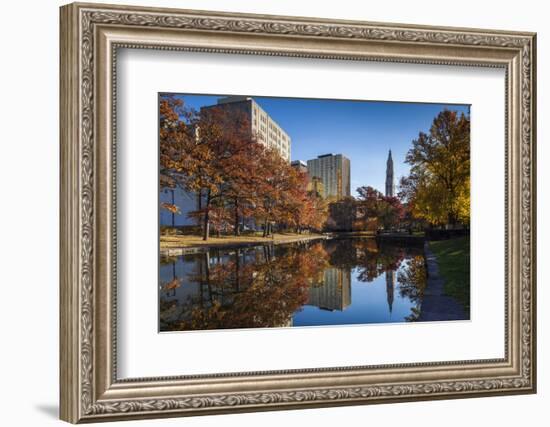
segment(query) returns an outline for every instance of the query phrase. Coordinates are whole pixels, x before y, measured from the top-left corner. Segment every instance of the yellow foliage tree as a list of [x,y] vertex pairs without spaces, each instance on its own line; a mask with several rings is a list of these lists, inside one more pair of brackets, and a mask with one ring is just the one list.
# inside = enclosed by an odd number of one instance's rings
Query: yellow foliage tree
[[406,199],[413,215],[432,224],[441,225],[449,224],[454,225],[458,223],[469,224],[470,220],[470,119],[467,115],[445,109],[435,118],[428,134],[420,132],[418,138],[414,140],[405,160],[411,165],[410,175],[401,181],[401,196]]

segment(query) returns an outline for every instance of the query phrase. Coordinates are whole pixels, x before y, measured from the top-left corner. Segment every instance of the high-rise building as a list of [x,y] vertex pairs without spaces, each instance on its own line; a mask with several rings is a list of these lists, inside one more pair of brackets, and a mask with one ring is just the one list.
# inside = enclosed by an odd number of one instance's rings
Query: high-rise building
[[[279,153],[283,159],[290,161],[290,156],[291,138],[258,104],[253,98],[244,96],[230,96],[218,99],[217,104],[208,106],[201,107],[201,110],[215,107],[222,108],[229,108],[235,111],[241,111],[246,114],[251,125],[251,134],[257,137],[258,142],[267,147],[275,149]],[[160,190],[159,203],[174,204],[179,207],[181,212],[178,214],[174,214],[164,209],[160,209],[160,224],[163,226],[174,226],[178,227],[191,226],[196,224],[196,220],[189,217],[189,213],[198,209],[198,200],[197,195],[179,188],[171,189],[166,189]],[[306,168],[305,162],[301,162],[304,168]]]
[[394,174],[392,154],[390,148],[387,163],[386,173],[385,190],[385,195],[389,197],[395,196],[395,189]]
[[300,160],[295,160],[290,163],[291,167],[292,167],[299,171],[307,174],[308,172],[307,165],[304,161]]
[[351,195],[350,188],[350,160],[341,154],[326,154],[307,161],[308,173],[311,181],[316,177],[320,179],[322,184],[323,190],[322,196],[327,199],[333,199],[340,200]]
[[204,107],[200,110],[213,107],[222,108],[228,108],[244,112],[247,116],[250,122],[252,135],[256,137],[258,142],[267,147],[276,150],[284,160],[290,161],[291,138],[277,122],[270,117],[252,97],[244,96],[229,96],[218,99],[216,105]]

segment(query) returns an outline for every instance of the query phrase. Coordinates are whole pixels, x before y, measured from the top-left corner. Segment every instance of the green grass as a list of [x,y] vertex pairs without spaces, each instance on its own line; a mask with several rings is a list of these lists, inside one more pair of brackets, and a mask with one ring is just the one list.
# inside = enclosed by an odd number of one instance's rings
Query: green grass
[[445,282],[444,288],[445,294],[454,298],[463,305],[466,311],[470,311],[470,241],[469,236],[446,240],[429,242],[430,248],[437,258],[440,273]]

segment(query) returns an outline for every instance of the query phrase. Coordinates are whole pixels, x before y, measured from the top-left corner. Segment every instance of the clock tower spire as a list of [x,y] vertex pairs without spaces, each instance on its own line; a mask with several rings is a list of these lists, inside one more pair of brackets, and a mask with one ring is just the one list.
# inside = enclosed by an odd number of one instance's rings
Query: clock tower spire
[[387,163],[386,174],[385,191],[385,195],[389,197],[394,197],[395,189],[394,174],[392,154],[390,148]]

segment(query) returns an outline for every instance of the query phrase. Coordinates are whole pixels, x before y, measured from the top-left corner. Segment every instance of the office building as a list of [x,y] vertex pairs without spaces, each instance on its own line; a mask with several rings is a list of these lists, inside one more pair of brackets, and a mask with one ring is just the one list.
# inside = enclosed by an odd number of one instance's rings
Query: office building
[[[222,108],[234,109],[234,111],[241,111],[246,114],[251,125],[251,134],[257,137],[257,141],[263,145],[277,151],[285,161],[290,161],[291,138],[259,105],[253,98],[244,96],[227,96],[229,97],[219,98],[216,104],[202,107],[201,110],[215,107]],[[175,205],[179,207],[181,213],[175,214],[170,212],[165,209],[160,209],[160,224],[163,226],[186,227],[195,225],[197,221],[189,217],[188,214],[198,209],[198,200],[197,195],[179,188],[165,188],[160,191],[159,198],[159,204],[167,203]],[[307,170],[306,164],[302,161],[300,166]]]
[[291,167],[299,171],[307,174],[308,172],[307,166],[306,162],[305,162],[301,160],[295,160],[290,163]]
[[325,199],[340,200],[351,195],[350,186],[350,160],[341,154],[325,154],[317,157],[316,159],[308,160],[307,165],[308,171],[311,181],[316,177],[319,178],[322,184],[323,196]]
[[244,112],[247,116],[250,122],[252,135],[256,137],[258,142],[267,147],[276,150],[284,160],[290,161],[291,138],[284,130],[252,97],[244,96],[227,96],[218,100],[216,105],[204,107],[200,109],[213,108],[226,108]]

